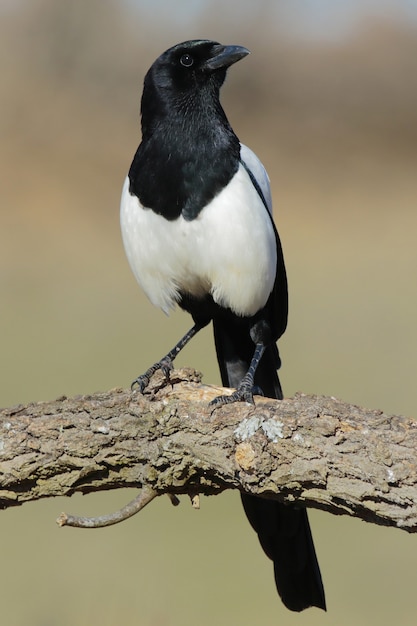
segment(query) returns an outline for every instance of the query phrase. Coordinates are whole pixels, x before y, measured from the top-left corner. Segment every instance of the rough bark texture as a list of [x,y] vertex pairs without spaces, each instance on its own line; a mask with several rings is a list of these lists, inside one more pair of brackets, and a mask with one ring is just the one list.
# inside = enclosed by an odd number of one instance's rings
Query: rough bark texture
[[208,402],[225,390],[201,384],[199,375],[190,369],[173,372],[172,385],[164,386],[162,378],[154,375],[149,393],[145,395],[117,389],[104,393],[19,406],[0,411],[0,507],[4,508],[40,498],[124,487],[145,487],[161,493],[215,494],[226,489],[237,489],[250,493],[322,509],[334,514],[348,514],[374,523],[395,526],[413,532],[417,530],[417,478],[416,473],[417,423],[410,419],[349,405],[333,398],[302,395],[280,401],[256,398],[256,406],[238,404],[225,406],[211,413]]

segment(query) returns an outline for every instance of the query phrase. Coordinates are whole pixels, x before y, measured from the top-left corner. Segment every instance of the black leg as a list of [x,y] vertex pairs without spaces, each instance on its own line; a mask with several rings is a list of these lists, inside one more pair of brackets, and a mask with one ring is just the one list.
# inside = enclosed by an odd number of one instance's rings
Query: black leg
[[177,355],[184,347],[197,333],[203,326],[199,324],[195,324],[180,340],[168,354],[149,368],[145,373],[137,377],[131,384],[131,389],[133,389],[136,384],[138,386],[138,390],[143,393],[149,383],[152,376],[157,370],[161,370],[169,383],[170,373],[173,369],[173,362]]
[[265,344],[257,343],[255,349],[249,368],[247,372],[241,381],[236,391],[229,396],[222,395],[217,397],[209,403],[215,408],[226,404],[237,402],[246,402],[254,404],[253,396],[255,391],[257,391],[254,386],[254,379],[257,368],[266,348]]

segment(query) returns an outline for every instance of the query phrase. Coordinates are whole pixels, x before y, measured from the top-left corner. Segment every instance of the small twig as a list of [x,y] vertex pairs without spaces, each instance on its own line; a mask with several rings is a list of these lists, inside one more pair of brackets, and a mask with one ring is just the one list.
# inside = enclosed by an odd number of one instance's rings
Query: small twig
[[200,479],[198,479],[198,480],[194,486],[189,490],[188,495],[190,499],[191,503],[193,509],[199,510],[200,508]]
[[196,493],[191,495],[190,494],[191,503],[193,508],[196,509],[200,509],[200,494]]
[[143,487],[139,494],[134,499],[121,509],[113,513],[96,517],[81,517],[63,513],[56,519],[58,526],[70,526],[80,528],[98,528],[113,525],[123,521],[131,517],[140,511],[159,494],[155,491],[147,487]]
[[172,505],[174,506],[178,506],[180,504],[180,500],[175,494],[169,493],[167,494],[170,500]]

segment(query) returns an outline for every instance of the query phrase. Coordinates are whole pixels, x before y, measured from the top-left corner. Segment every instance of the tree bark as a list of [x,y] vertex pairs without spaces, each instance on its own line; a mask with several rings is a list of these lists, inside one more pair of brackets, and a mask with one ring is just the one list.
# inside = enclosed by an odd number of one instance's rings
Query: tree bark
[[42,498],[126,487],[138,487],[156,494],[215,494],[227,489],[236,489],[252,494],[324,510],[334,514],[347,514],[373,523],[401,528],[410,532],[417,531],[417,477],[416,473],[417,423],[409,418],[387,415],[381,411],[364,409],[333,398],[298,394],[292,398],[279,401],[257,397],[255,406],[242,403],[224,406],[212,412],[208,402],[226,390],[202,384],[199,374],[190,369],[172,372],[171,385],[165,385],[162,375],[155,375],[146,395],[119,389],[97,394],[18,406],[0,411],[0,509]]

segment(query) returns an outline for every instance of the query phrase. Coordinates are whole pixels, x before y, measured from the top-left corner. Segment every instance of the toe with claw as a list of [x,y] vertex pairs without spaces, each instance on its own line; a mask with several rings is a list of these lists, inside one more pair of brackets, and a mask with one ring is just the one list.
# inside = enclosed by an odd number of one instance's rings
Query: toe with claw
[[254,386],[253,381],[250,377],[244,377],[244,378],[238,388],[230,395],[222,395],[215,398],[210,402],[210,406],[215,409],[226,404],[229,404],[237,402],[244,402],[255,405],[253,395],[263,395],[262,390],[258,386]]
[[137,386],[139,392],[143,394],[145,390],[148,386],[152,376],[156,371],[161,370],[164,375],[166,382],[169,383],[170,379],[170,374],[173,369],[173,362],[170,357],[166,356],[158,362],[153,365],[143,374],[139,376],[132,382],[131,387],[132,390]]

